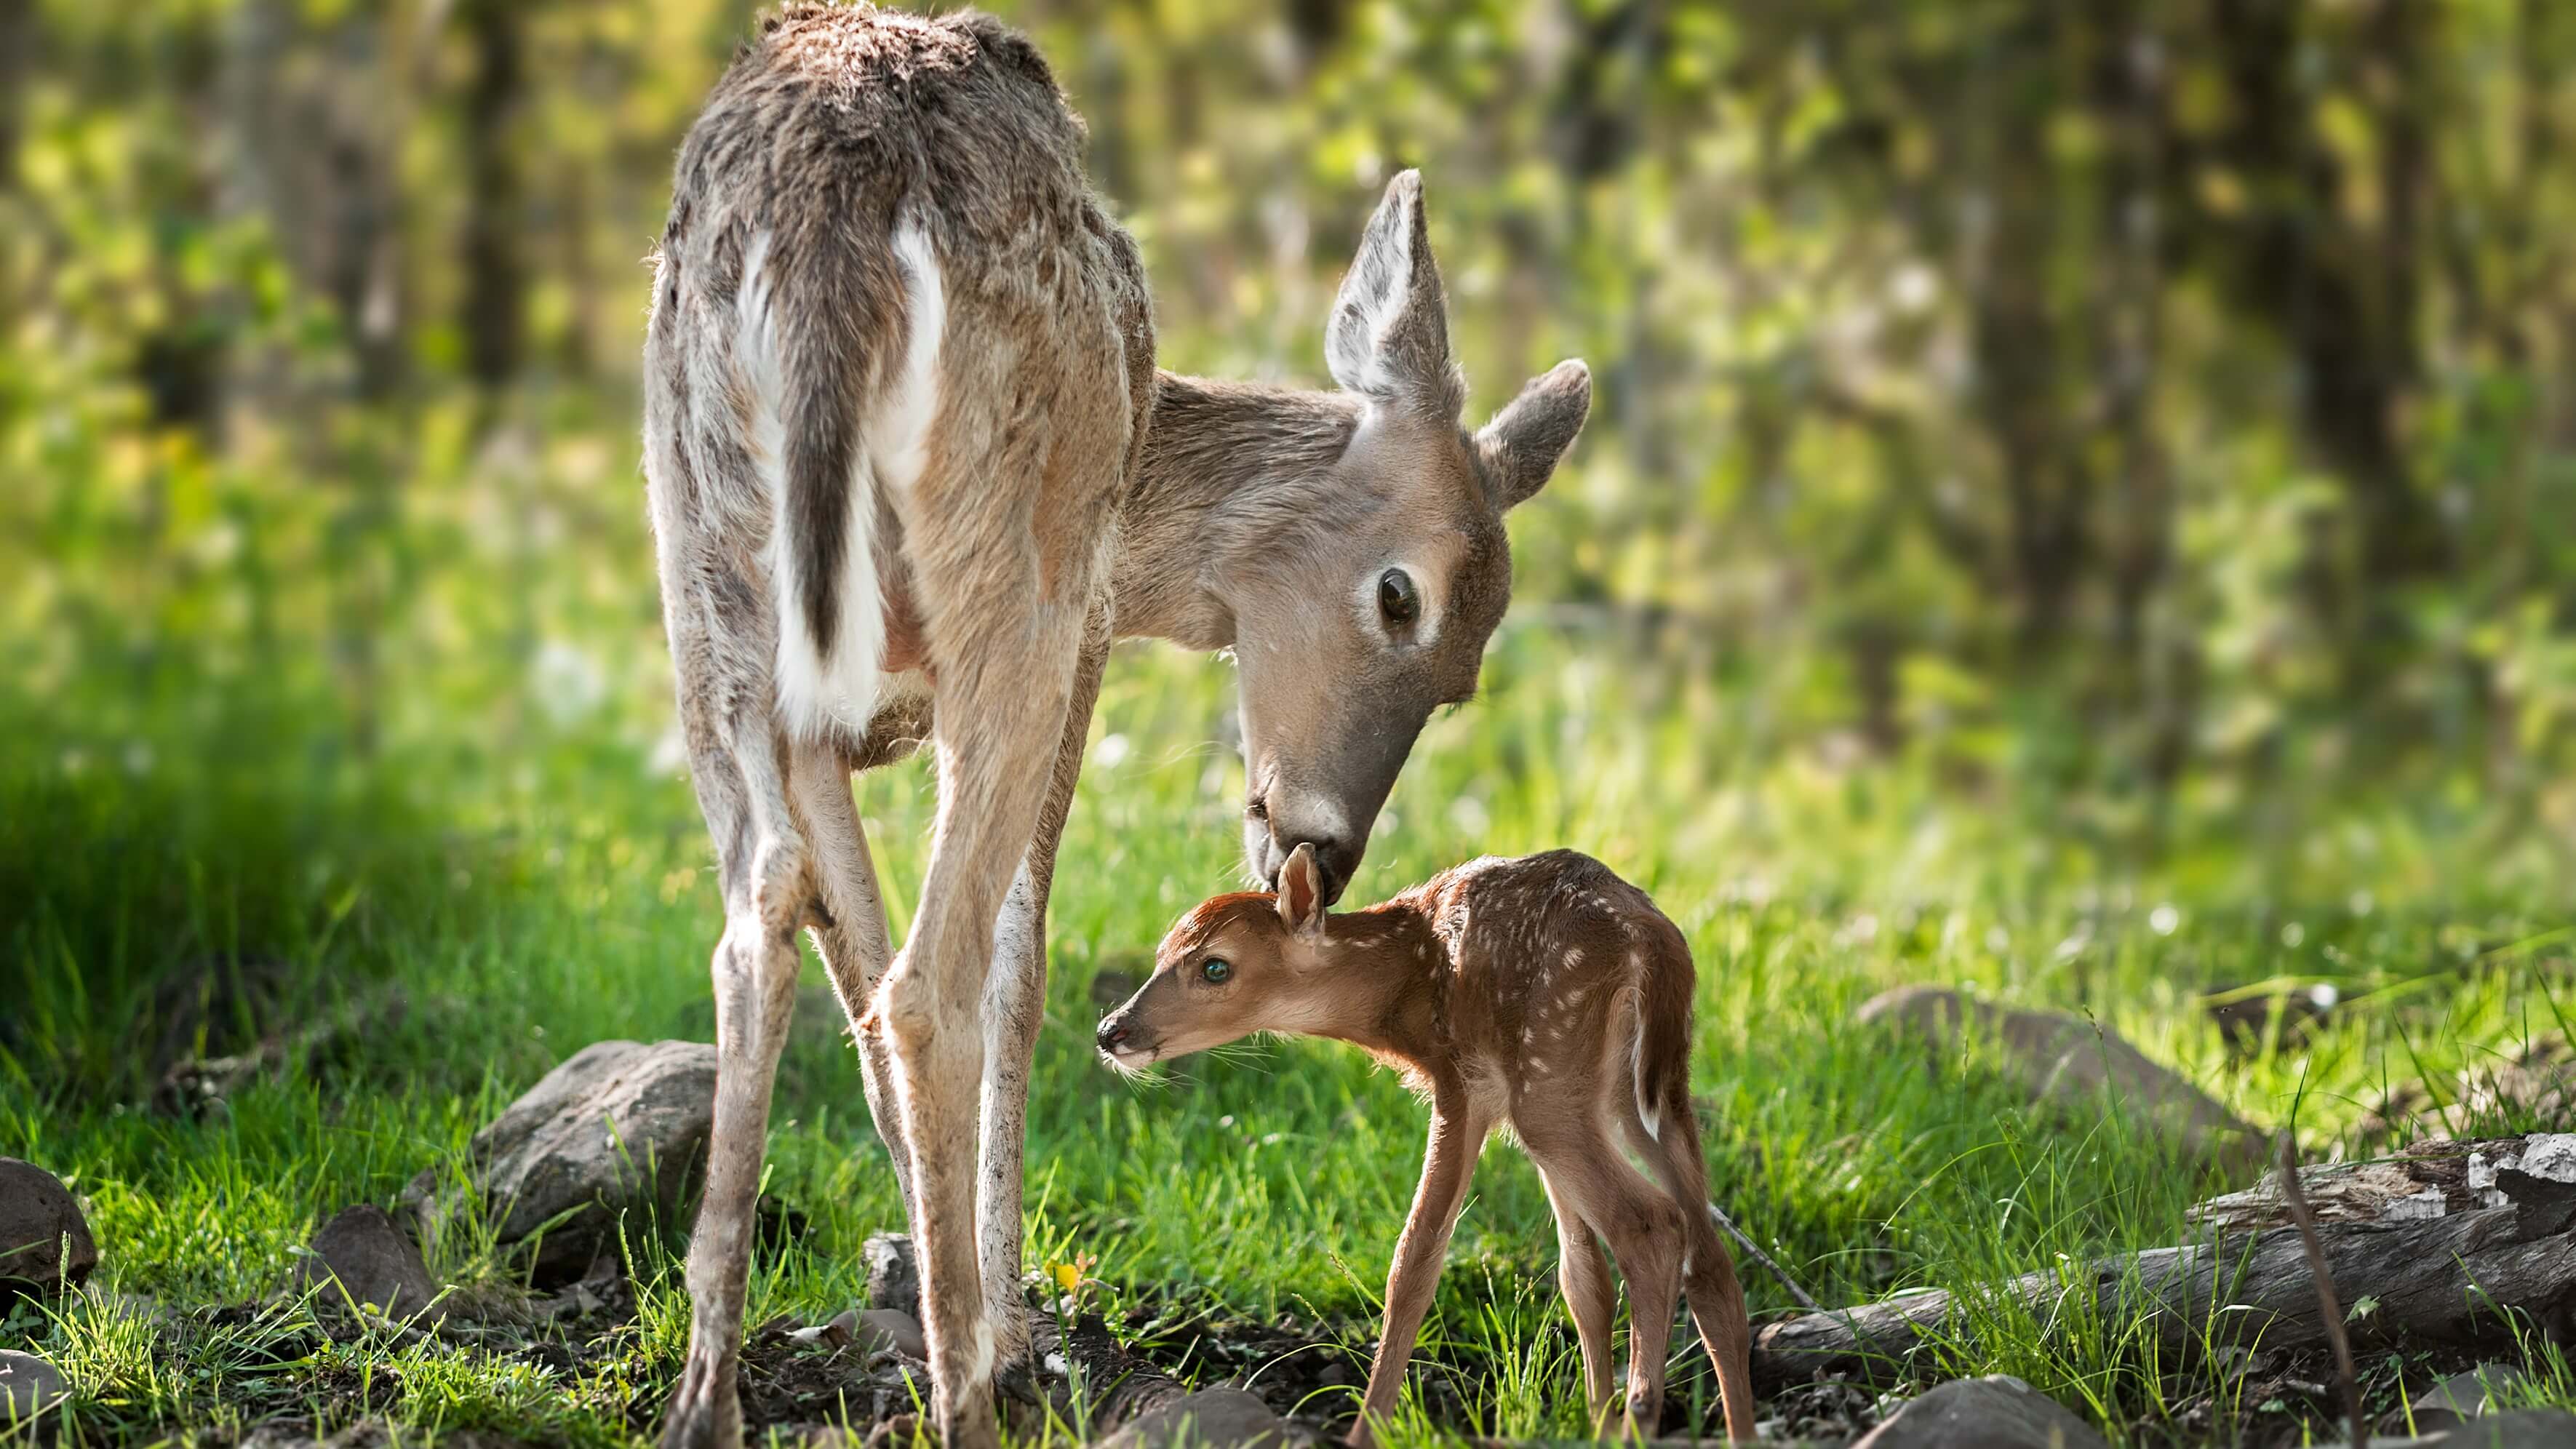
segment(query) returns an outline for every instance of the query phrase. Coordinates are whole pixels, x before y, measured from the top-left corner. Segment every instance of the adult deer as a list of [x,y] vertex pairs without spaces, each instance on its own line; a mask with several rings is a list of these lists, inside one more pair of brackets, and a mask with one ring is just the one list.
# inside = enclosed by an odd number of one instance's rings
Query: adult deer
[[[681,148],[646,346],[645,450],[666,621],[696,791],[715,843],[727,925],[712,957],[720,1066],[703,1201],[690,1250],[691,1341],[662,1442],[732,1447],[741,1437],[735,1382],[753,1212],[775,1065],[789,1022],[800,930],[810,930],[864,1049],[867,1096],[903,1188],[923,1268],[937,1427],[956,1449],[996,1444],[992,1374],[1028,1341],[1020,1290],[1022,1129],[1028,1070],[1043,999],[1043,919],[1057,846],[1110,640],[1129,634],[1236,653],[1249,780],[1245,856],[1264,882],[1306,844],[1337,895],[1429,710],[1469,696],[1510,585],[1502,512],[1540,488],[1585,419],[1589,374],[1572,361],[1534,381],[1484,429],[1468,433],[1416,176],[1398,176],[1369,224],[1326,329],[1334,392],[1239,386],[1156,373],[1149,300],[1134,246],[1089,189],[1080,166],[1083,131],[1033,45],[988,17],[796,6],[769,22],[716,88]],[[896,956],[848,781],[927,737],[936,749],[939,807],[919,913]]]

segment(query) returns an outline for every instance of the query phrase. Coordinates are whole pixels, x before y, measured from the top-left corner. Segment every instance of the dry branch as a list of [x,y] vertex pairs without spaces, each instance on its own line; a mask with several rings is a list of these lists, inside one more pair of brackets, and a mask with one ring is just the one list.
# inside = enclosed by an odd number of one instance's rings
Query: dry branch
[[[2505,1332],[2507,1313],[2522,1312],[2553,1331],[2576,1322],[2576,1134],[2536,1134],[2527,1138],[2429,1144],[2389,1163],[2309,1168],[2300,1175],[2306,1195],[2318,1203],[2320,1243],[2331,1277],[2356,1300],[2376,1301],[2352,1326],[2356,1347],[2484,1342]],[[2202,1205],[2200,1235],[2181,1245],[2102,1259],[2068,1273],[2038,1272],[1971,1295],[1936,1291],[1768,1324],[1756,1334],[1752,1370],[1763,1387],[1836,1372],[1858,1380],[1892,1381],[1907,1375],[1916,1352],[1973,1338],[1980,1320],[1999,1313],[2056,1322],[2097,1302],[2107,1321],[2144,1317],[2168,1363],[2186,1361],[2223,1346],[2311,1352],[2329,1345],[2304,1247],[2269,1185]]]

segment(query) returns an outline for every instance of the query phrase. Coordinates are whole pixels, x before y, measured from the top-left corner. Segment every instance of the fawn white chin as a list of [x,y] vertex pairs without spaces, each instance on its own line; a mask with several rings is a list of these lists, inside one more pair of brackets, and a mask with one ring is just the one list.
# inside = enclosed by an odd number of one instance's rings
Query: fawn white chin
[[1159,945],[1155,974],[1097,1028],[1101,1053],[1124,1070],[1271,1030],[1351,1041],[1401,1070],[1430,1098],[1432,1118],[1422,1178],[1390,1269],[1383,1331],[1351,1442],[1364,1445],[1392,1411],[1480,1150],[1494,1129],[1508,1125],[1543,1176],[1559,1233],[1561,1285],[1576,1325],[1596,1432],[1614,1407],[1610,1334],[1617,1300],[1600,1242],[1606,1239],[1632,1297],[1625,1428],[1641,1439],[1659,1435],[1667,1337],[1678,1299],[1686,1302],[1719,1375],[1729,1437],[1755,1438],[1746,1305],[1729,1249],[1717,1230],[1687,1087],[1695,970],[1684,937],[1645,894],[1593,859],[1570,851],[1469,862],[1370,909],[1329,915],[1312,853],[1300,846],[1281,869],[1277,892],[1222,895],[1193,908]]

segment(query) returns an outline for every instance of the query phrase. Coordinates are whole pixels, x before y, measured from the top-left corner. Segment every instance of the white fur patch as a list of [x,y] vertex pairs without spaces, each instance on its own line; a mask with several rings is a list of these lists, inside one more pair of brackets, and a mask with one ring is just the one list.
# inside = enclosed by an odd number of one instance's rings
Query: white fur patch
[[981,1384],[991,1379],[997,1356],[997,1347],[991,1320],[979,1312],[975,1322],[973,1350],[973,1368],[969,1382]]
[[946,323],[944,276],[927,234],[916,219],[908,218],[897,226],[890,243],[907,277],[907,346],[901,369],[869,417],[865,431],[867,449],[875,461],[880,482],[898,491],[911,489],[926,466],[931,425],[937,412],[940,358]]
[[946,321],[943,277],[927,236],[916,221],[906,219],[890,239],[906,275],[907,346],[899,365],[880,374],[885,389],[863,420],[853,459],[836,596],[839,615],[829,658],[817,648],[803,614],[797,550],[787,547],[790,531],[784,462],[783,380],[767,270],[772,240],[765,230],[748,247],[738,305],[736,352],[752,402],[752,446],[775,510],[767,561],[779,627],[776,686],[780,715],[792,734],[810,738],[834,720],[850,730],[863,730],[884,694],[885,621],[874,546],[877,488],[909,489],[922,472],[938,394],[938,363]]

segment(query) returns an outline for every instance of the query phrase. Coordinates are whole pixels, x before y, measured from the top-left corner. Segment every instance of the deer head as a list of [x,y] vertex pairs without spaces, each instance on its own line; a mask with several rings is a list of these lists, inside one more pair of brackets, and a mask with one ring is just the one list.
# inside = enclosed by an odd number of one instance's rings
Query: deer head
[[1243,836],[1248,867],[1268,885],[1300,844],[1314,847],[1326,904],[1338,900],[1361,858],[1378,812],[1430,711],[1473,695],[1485,645],[1509,603],[1510,561],[1502,515],[1543,486],[1587,417],[1591,381],[1582,361],[1567,361],[1525,385],[1511,404],[1474,432],[1461,425],[1466,380],[1451,354],[1441,278],[1428,242],[1418,173],[1407,171],[1390,184],[1340,289],[1326,329],[1327,364],[1357,419],[1315,488],[1300,490],[1305,515],[1268,518],[1259,557],[1221,585],[1233,618],[1249,789]]
[[1352,1003],[1348,992],[1335,989],[1344,969],[1361,965],[1357,960],[1328,963],[1322,951],[1326,917],[1314,850],[1301,843],[1281,869],[1279,892],[1219,895],[1187,913],[1158,946],[1155,972],[1126,1002],[1098,1024],[1096,1042],[1102,1056],[1121,1071],[1136,1072],[1148,1064],[1223,1045],[1262,1030],[1329,1034]]

